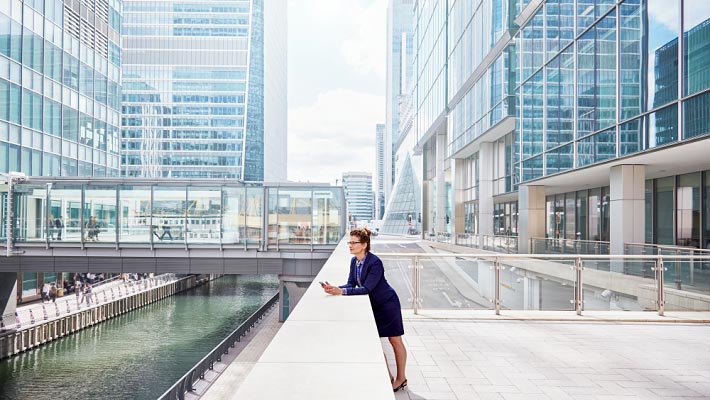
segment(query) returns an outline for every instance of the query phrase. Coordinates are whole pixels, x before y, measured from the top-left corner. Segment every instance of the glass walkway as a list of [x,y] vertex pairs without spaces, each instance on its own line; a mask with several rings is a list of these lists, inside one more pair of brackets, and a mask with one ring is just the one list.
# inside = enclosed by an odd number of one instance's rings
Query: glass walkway
[[186,180],[122,178],[76,178],[5,176],[5,181],[0,183],[0,239],[9,249],[40,244],[50,247],[133,247],[228,247],[263,250],[277,250],[281,248],[332,249],[343,235],[346,224],[345,203],[342,187],[294,183],[264,184],[225,180]]

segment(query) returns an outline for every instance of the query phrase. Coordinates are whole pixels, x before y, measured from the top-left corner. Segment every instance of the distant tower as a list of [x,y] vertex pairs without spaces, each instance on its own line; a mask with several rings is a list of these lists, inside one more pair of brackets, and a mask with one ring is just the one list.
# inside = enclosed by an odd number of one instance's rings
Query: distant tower
[[367,172],[346,172],[342,174],[343,185],[348,212],[355,221],[368,221],[373,219],[373,202],[372,179],[372,174]]
[[382,219],[384,215],[386,198],[384,189],[385,185],[385,124],[376,124],[376,157],[377,163],[376,167],[377,183],[377,187],[375,195],[375,219]]

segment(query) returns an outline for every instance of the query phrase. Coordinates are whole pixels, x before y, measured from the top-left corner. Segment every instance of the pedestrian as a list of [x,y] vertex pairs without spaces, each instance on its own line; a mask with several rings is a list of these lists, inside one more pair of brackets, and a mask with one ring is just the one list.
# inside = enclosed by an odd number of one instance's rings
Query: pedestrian
[[81,299],[80,299],[82,292],[82,284],[81,280],[76,279],[74,285],[74,289],[77,301],[79,304]]
[[49,297],[54,304],[56,302],[57,294],[57,290],[56,283],[53,282],[49,290]]
[[407,354],[402,338],[404,332],[400,301],[397,294],[385,279],[382,261],[375,255],[370,252],[370,240],[371,232],[366,228],[357,228],[350,231],[349,251],[354,256],[351,260],[347,284],[340,286],[334,286],[326,282],[322,284],[324,291],[332,295],[368,295],[370,301],[378,331],[379,337],[387,337],[394,350],[397,372],[395,377],[389,370],[389,364],[387,366],[394,393],[407,386],[407,381],[405,373]]
[[50,214],[48,220],[48,231],[49,239],[54,240],[55,238],[55,232],[54,221],[55,219],[53,214]]
[[60,217],[59,215],[54,221],[54,226],[56,234],[57,240],[62,240],[62,231],[64,226],[61,215]]
[[44,283],[43,288],[42,286],[41,294],[43,302],[49,302],[50,299],[49,298],[50,284],[48,283]]
[[93,300],[93,294],[92,285],[88,282],[85,286],[84,294],[87,306],[90,306]]
[[162,230],[163,230],[162,234],[159,239],[162,241],[164,239],[166,235],[169,236],[171,241],[173,240],[173,237],[171,233],[171,228],[167,220],[165,220],[163,221]]

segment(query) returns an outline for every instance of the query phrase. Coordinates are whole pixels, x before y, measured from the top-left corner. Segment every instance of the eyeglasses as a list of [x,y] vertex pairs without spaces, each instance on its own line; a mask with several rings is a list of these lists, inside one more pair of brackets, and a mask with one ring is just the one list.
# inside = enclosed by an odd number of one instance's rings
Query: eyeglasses
[[364,242],[353,242],[351,241],[346,243],[349,245],[360,244]]

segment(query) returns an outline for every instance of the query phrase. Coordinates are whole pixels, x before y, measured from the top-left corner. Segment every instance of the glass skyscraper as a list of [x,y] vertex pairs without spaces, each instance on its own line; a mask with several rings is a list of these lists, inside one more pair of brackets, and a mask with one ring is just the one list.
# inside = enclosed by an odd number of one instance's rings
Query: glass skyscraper
[[372,186],[372,174],[367,172],[345,172],[342,176],[342,180],[349,219],[351,222],[360,221],[372,220],[374,215],[373,208],[374,202]]
[[[262,0],[213,1],[199,2],[180,0],[155,1],[125,0],[122,137],[122,174],[129,176],[158,177],[230,178],[262,182],[265,178],[265,129],[269,119],[264,110],[275,110],[267,105],[265,85],[265,57],[273,57],[264,44],[285,42],[285,11],[274,12],[283,16],[283,21],[272,20],[273,24],[283,26],[267,29],[265,20],[270,9],[286,8],[282,0],[267,4]],[[285,160],[285,122],[279,124],[273,144],[282,149]],[[285,96],[285,74],[275,74],[280,81],[271,89],[272,97]],[[277,107],[275,119],[286,120],[285,107]],[[285,163],[276,175],[285,179]],[[274,58],[285,67],[285,54]],[[274,32],[277,37],[265,38],[267,32]]]
[[486,235],[521,235],[520,250],[526,252],[530,237],[608,241],[612,252],[622,252],[624,243],[645,241],[706,247],[710,240],[710,202],[707,198],[710,175],[710,160],[705,154],[710,144],[710,8],[703,0],[543,0],[456,0],[418,2],[410,16],[415,20],[415,143],[412,150],[423,155],[422,178],[423,230]]
[[384,143],[386,155],[384,162],[385,175],[384,188],[384,202],[390,202],[389,196],[395,183],[396,153],[402,138],[400,126],[402,109],[406,107],[409,100],[412,81],[412,64],[410,58],[413,52],[413,19],[411,14],[413,9],[413,0],[389,0],[387,12],[387,55],[386,94],[386,117]]
[[0,172],[17,171],[30,175],[63,176],[110,176],[119,174],[119,155],[121,39],[121,2],[117,0],[73,1],[50,0],[2,0],[0,4]]

